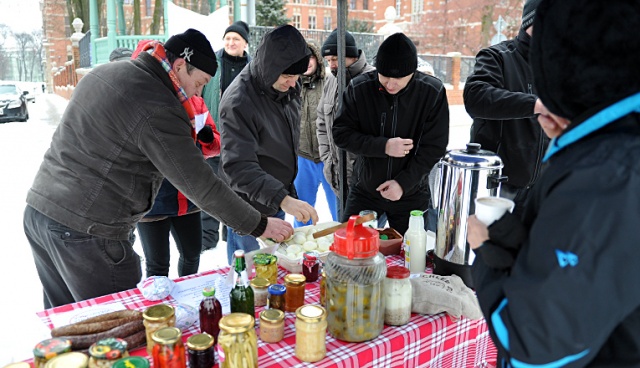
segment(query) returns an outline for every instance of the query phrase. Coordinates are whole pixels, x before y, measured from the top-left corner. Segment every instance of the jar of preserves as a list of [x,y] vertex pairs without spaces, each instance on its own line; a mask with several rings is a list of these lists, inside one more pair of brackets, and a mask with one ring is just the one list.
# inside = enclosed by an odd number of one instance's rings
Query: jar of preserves
[[220,301],[215,296],[215,289],[211,287],[205,287],[203,291],[203,299],[199,305],[200,333],[208,333],[214,337],[214,344],[217,339],[219,331],[219,321],[222,316],[222,307]]
[[[45,364],[45,368],[87,368],[89,363],[89,358],[87,355],[80,352],[69,352],[57,356],[51,359]],[[10,365],[6,367],[18,368],[20,366],[16,365]],[[30,365],[23,363],[26,364],[26,368],[30,368]]]
[[255,307],[261,307],[267,305],[268,293],[268,288],[270,285],[269,281],[265,278],[261,277],[257,277],[252,279],[250,283],[252,289],[254,294],[254,303]]
[[270,343],[275,343],[281,341],[284,336],[284,312],[278,309],[265,309],[260,314],[260,339],[265,342]]
[[258,368],[258,361],[257,338],[254,327],[254,317],[244,313],[230,313],[222,318],[220,322],[220,334],[218,339],[218,343],[221,349],[220,358],[220,368],[226,368],[239,367],[254,368]]
[[50,338],[42,341],[35,346],[33,350],[34,360],[34,368],[44,368],[45,364],[50,360],[60,355],[71,351],[71,343],[69,340],[61,338]]
[[158,330],[153,333],[152,337],[154,344],[152,355],[154,364],[154,368],[186,368],[186,358],[184,345],[182,341],[182,334],[179,328],[173,327],[166,327]]
[[295,354],[297,358],[305,362],[316,362],[324,358],[326,354],[326,331],[327,327],[326,312],[324,308],[316,305],[305,305],[297,309],[295,326],[296,330],[296,335]]
[[187,348],[189,364],[189,368],[212,368],[215,363],[214,338],[209,334],[203,333],[194,335],[188,338],[187,343]]
[[260,253],[253,256],[253,263],[255,268],[256,278],[260,277],[264,278],[268,280],[270,284],[277,284],[278,269],[277,262],[278,259],[276,255],[270,254]]
[[321,278],[319,288],[319,293],[320,305],[326,308],[325,301],[326,303],[326,274],[324,270],[323,270],[321,274]]
[[285,310],[285,298],[286,288],[284,285],[276,284],[268,286],[268,292],[267,309],[278,309],[284,312]]
[[300,306],[304,305],[305,289],[306,284],[304,275],[300,274],[287,274],[284,279],[286,288],[285,299],[285,311],[290,312],[295,312]]
[[122,339],[116,338],[106,338],[91,345],[88,351],[90,356],[88,367],[91,368],[111,368],[116,361],[122,358],[129,356],[127,349],[127,342]]
[[112,368],[150,368],[150,364],[148,359],[143,357],[131,356],[126,358],[121,359],[114,364]]
[[152,338],[153,333],[162,328],[175,326],[175,311],[173,307],[165,304],[159,304],[150,307],[145,310],[143,314],[143,323],[145,327],[147,346],[147,351],[148,355],[152,355],[154,342]]
[[320,263],[319,256],[317,252],[311,251],[313,252],[304,252],[303,257],[302,270],[307,282],[314,282],[318,280],[320,269]]
[[388,325],[400,326],[406,324],[411,317],[412,287],[409,277],[411,272],[408,268],[400,266],[392,266],[387,268],[387,274],[384,283],[384,289],[385,309],[384,322]]
[[349,342],[360,342],[373,339],[379,336],[384,326],[384,319],[385,303],[383,291],[383,285],[386,274],[386,262],[384,257],[379,251],[378,231],[355,224],[355,220],[359,217],[355,215],[350,218],[346,228],[338,230],[334,235],[334,242],[323,268],[326,274],[326,299],[328,330],[331,335],[337,339]]

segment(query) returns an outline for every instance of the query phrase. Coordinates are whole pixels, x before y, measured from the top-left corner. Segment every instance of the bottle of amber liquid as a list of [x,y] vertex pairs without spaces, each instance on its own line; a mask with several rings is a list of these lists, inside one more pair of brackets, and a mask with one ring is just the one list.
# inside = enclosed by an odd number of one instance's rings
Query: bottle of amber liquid
[[234,252],[235,262],[236,282],[235,286],[230,293],[230,308],[232,313],[246,313],[255,318],[255,310],[253,289],[250,286],[243,250],[237,250]]
[[215,296],[215,289],[211,287],[205,287],[203,291],[203,299],[200,304],[199,309],[200,327],[201,333],[206,333],[212,336],[216,343],[219,331],[219,321],[222,316],[222,309],[221,304]]

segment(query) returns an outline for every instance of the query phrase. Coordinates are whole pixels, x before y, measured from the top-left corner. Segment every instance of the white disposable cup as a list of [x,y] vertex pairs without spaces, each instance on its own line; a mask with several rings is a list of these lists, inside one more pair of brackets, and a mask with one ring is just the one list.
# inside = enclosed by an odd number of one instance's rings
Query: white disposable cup
[[481,222],[488,226],[503,216],[507,211],[512,212],[516,204],[511,200],[506,198],[490,196],[485,197],[480,197],[475,199],[475,215]]

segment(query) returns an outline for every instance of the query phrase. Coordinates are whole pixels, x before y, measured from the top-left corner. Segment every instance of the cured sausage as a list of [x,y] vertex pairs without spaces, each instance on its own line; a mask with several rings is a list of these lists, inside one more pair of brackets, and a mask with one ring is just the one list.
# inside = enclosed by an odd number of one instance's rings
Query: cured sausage
[[142,320],[141,315],[134,316],[88,323],[84,321],[68,325],[55,328],[51,331],[51,336],[56,337],[70,335],[81,335],[92,334],[106,331],[133,321]]
[[106,331],[97,333],[81,335],[74,335],[58,336],[61,338],[71,340],[72,350],[80,350],[88,348],[94,343],[100,340],[111,337],[116,338],[121,338],[123,339],[142,331],[144,334],[145,328],[142,319],[130,322],[129,322]]
[[97,316],[86,319],[75,324],[81,324],[97,322],[101,322],[110,320],[131,317],[136,317],[142,318],[142,312],[135,310],[129,310],[125,309],[119,311],[111,312]]
[[134,349],[145,345],[146,343],[146,332],[143,330],[123,338],[127,343],[127,349],[130,351]]

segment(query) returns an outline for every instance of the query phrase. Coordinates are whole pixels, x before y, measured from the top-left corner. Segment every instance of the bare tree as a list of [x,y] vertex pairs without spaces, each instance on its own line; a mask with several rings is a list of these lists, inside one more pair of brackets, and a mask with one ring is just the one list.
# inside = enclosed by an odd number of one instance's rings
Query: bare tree
[[29,55],[29,51],[28,46],[33,42],[32,35],[23,31],[18,33],[14,33],[13,36],[16,41],[18,50],[17,49],[18,63],[18,80],[22,81],[28,78],[27,71],[28,73],[27,63]]
[[[44,74],[42,62],[43,46],[43,38],[42,29],[32,31],[31,36],[31,44],[29,45],[32,51],[30,57],[29,79],[31,81],[44,79]],[[37,71],[37,75],[34,79],[34,70]]]
[[4,44],[7,38],[10,34],[9,28],[4,24],[0,24],[0,79],[7,79],[7,75],[10,62],[10,58],[5,49],[4,48]]
[[155,0],[153,15],[151,26],[150,33],[154,35],[159,34],[160,27],[164,20],[163,0]]

